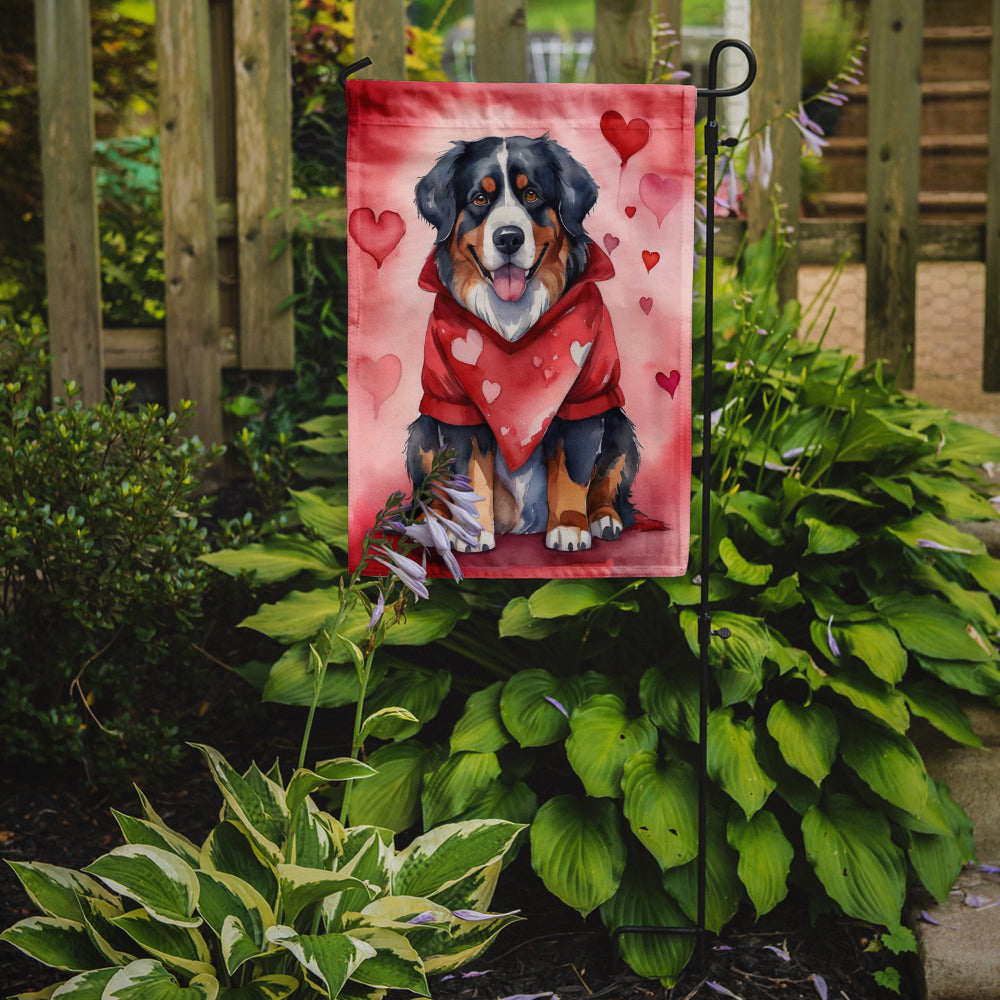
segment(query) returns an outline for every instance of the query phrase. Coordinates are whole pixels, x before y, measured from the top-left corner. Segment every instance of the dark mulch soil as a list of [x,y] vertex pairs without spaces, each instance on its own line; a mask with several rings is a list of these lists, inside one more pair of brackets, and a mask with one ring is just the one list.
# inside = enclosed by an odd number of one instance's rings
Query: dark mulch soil
[[[829,997],[833,1000],[884,1000],[892,996],[875,984],[872,973],[892,963],[903,972],[902,997],[917,995],[902,963],[883,952],[865,951],[872,940],[871,929],[857,922],[826,918],[812,928],[801,903],[789,902],[758,924],[742,913],[720,938],[706,940],[704,971],[689,967],[673,990],[640,978],[615,959],[611,944],[594,917],[585,922],[547,895],[522,856],[502,876],[494,907],[500,910],[520,908],[526,919],[503,932],[490,950],[470,967],[449,978],[433,977],[430,984],[435,1000],[497,1000],[504,997],[554,994],[564,1000],[683,1000],[734,995],[749,1000]],[[73,868],[81,868],[122,841],[110,807],[139,815],[135,794],[102,795],[64,777],[7,775],[0,779],[0,859],[37,860]],[[191,768],[149,794],[154,806],[168,824],[197,840],[205,835],[216,820],[220,799],[199,756],[192,752]],[[0,996],[43,987],[61,978],[5,944],[0,944]],[[31,906],[8,866],[0,866],[0,928],[32,914]],[[278,734],[263,744],[291,750],[292,732],[286,719],[271,720]],[[236,763],[246,759],[240,744],[219,740],[220,747]]]

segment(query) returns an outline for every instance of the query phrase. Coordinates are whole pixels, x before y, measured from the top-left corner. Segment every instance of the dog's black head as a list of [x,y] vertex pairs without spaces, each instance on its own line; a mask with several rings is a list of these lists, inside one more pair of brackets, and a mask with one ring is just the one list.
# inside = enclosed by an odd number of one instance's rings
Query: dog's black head
[[518,137],[488,137],[468,142],[457,142],[416,185],[416,203],[420,216],[436,228],[436,258],[439,276],[455,297],[509,339],[516,340],[566,289],[586,266],[588,237],[582,222],[597,200],[598,187],[588,171],[562,147],[546,136],[538,138]]

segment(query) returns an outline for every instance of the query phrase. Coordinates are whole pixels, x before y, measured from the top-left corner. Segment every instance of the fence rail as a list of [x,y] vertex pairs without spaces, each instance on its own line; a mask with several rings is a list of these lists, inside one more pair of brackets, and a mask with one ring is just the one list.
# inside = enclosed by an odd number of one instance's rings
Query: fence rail
[[[74,379],[88,402],[100,399],[108,369],[166,369],[169,402],[189,397],[198,403],[194,431],[207,441],[222,441],[221,369],[284,370],[294,365],[292,315],[283,305],[291,293],[291,186],[289,0],[157,0],[157,14],[167,319],[164,329],[102,330],[94,173],[88,0],[35,0],[44,182],[49,315],[54,387]],[[783,295],[794,296],[799,264],[836,262],[846,254],[865,263],[868,280],[866,354],[897,364],[910,351],[905,377],[912,379],[917,261],[984,261],[987,268],[983,384],[987,391],[1000,391],[1000,155],[1000,0],[993,0],[988,148],[990,158],[985,223],[922,222],[918,217],[921,86],[919,80],[922,10],[930,0],[870,0],[867,201],[866,221],[800,219],[787,213],[784,222],[798,232],[795,250],[781,279]],[[750,95],[750,130],[799,102],[802,0],[753,0],[750,26],[760,72]],[[682,0],[595,0],[594,64],[598,83],[642,82],[646,79],[651,14],[680,26]],[[525,0],[474,0],[476,69],[479,80],[516,82],[529,79]],[[774,129],[775,169],[767,189],[750,188],[745,221],[723,220],[716,246],[719,255],[732,255],[744,232],[759,234],[773,218],[772,198],[796,207],[799,202],[799,136],[791,122],[777,122]],[[356,51],[374,60],[366,75],[399,80],[405,72],[405,0],[356,0]],[[341,239],[347,235],[343,200],[313,200],[295,205],[315,237]]]

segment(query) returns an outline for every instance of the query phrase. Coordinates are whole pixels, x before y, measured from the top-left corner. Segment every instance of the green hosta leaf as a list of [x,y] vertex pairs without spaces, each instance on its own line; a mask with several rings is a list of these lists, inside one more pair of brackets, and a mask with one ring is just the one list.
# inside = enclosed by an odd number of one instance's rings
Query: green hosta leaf
[[351,825],[370,825],[400,832],[413,825],[420,816],[420,797],[425,773],[437,765],[439,758],[437,752],[414,741],[407,741],[381,747],[369,756],[369,762],[378,774],[352,788],[350,804]]
[[608,899],[617,891],[626,864],[626,848],[620,832],[617,806],[607,799],[580,799],[567,794],[548,799],[538,811],[530,833],[532,866],[551,893],[585,916]]
[[169,851],[193,866],[197,865],[200,851],[198,847],[187,838],[161,824],[128,816],[113,809],[112,812],[127,842],[131,844],[143,844]]
[[129,844],[114,849],[88,866],[85,871],[98,877],[113,891],[136,901],[154,918],[165,923],[182,927],[197,927],[202,920],[195,913],[199,892],[198,880],[191,866],[171,852],[142,844]]
[[932,894],[939,903],[945,903],[965,860],[957,838],[952,834],[930,834],[915,832],[910,834],[909,858],[912,865],[925,888]]
[[860,536],[852,529],[845,525],[833,525],[815,518],[807,517],[803,519],[808,529],[808,542],[805,555],[828,555],[843,552],[856,544]]
[[814,702],[804,706],[778,699],[773,705],[768,715],[767,726],[768,731],[778,744],[783,758],[792,767],[809,778],[818,786],[829,773],[835,760],[839,736],[836,720],[832,711],[824,705]]
[[810,808],[803,819],[802,828],[807,858],[827,892],[841,907],[848,916],[882,925],[894,925],[899,923],[905,892],[905,867],[902,852],[892,841],[889,823],[882,814],[843,794],[832,794],[822,803]]
[[481,793],[456,819],[463,820],[495,818],[502,819],[515,823],[527,825],[531,823],[537,811],[538,806],[536,794],[523,782],[508,784],[501,780],[497,780],[490,783]]
[[468,697],[462,716],[455,725],[451,736],[450,747],[452,754],[461,751],[494,752],[509,743],[511,738],[503,724],[500,709],[500,697],[503,686],[503,681],[498,681]]
[[[607,930],[612,933],[619,927],[649,926],[654,927],[685,927],[692,925],[675,901],[663,890],[655,867],[639,857],[630,858],[616,893],[600,907],[600,915]],[[668,987],[672,986],[689,961],[694,949],[694,935],[668,934],[625,933],[619,939],[620,955],[638,975],[659,981]]]
[[827,675],[812,667],[807,673],[807,679],[814,689],[825,687],[848,700],[852,704],[884,722],[898,732],[905,732],[909,724],[909,714],[901,694],[883,682],[872,676],[867,669],[842,667]]
[[442,825],[419,836],[394,858],[392,877],[392,893],[433,898],[469,875],[500,861],[513,844],[518,832],[524,827],[500,820],[476,820]]
[[[728,612],[715,612],[712,616],[712,627],[715,632],[724,628],[731,630],[729,638],[714,636],[709,644],[708,657],[723,695],[723,704],[729,705],[744,701],[751,701],[763,685],[763,665],[771,646],[770,634],[762,622],[749,616]],[[700,656],[697,614],[686,610],[681,613],[680,620],[693,656]]]
[[[706,856],[706,889],[705,926],[714,933],[719,933],[724,925],[732,918],[744,896],[744,890],[737,873],[737,855],[727,844],[725,823],[722,815],[714,811],[709,814],[707,833]],[[697,920],[698,900],[698,859],[668,870],[662,876],[664,888],[679,904],[686,915],[692,920]]]
[[988,633],[995,635],[1000,631],[1000,620],[991,595],[982,591],[970,589],[965,583],[961,584],[947,578],[929,563],[925,562],[913,568],[911,575],[915,590],[923,589],[937,593],[960,613],[983,628]]
[[293,994],[300,984],[299,980],[287,975],[274,974],[260,977],[245,985],[238,987],[223,988],[219,994],[218,1000],[284,1000]]
[[785,577],[773,586],[766,589],[754,598],[757,607],[763,612],[771,612],[775,613],[784,611],[803,603],[805,600],[800,591],[799,576],[797,572],[789,576]]
[[[228,972],[232,975],[242,962],[266,950],[264,931],[276,922],[271,906],[251,885],[233,876],[222,873],[199,871],[198,876],[200,887],[199,912],[224,945],[229,944],[224,950]],[[227,921],[238,921],[238,929],[231,928],[224,934]],[[246,949],[241,943],[248,939],[250,944],[250,954],[245,954]],[[233,938],[240,943],[241,951],[236,951],[233,946]]]
[[385,928],[360,926],[351,930],[351,936],[372,946],[375,950],[375,955],[365,960],[351,975],[352,980],[373,987],[388,989],[403,989],[422,996],[430,996],[421,957],[403,935]]
[[210,974],[198,975],[185,987],[180,986],[175,978],[157,960],[141,959],[117,971],[107,984],[101,1000],[216,1000],[219,994],[219,982]]
[[909,473],[906,478],[914,485],[919,492],[940,506],[943,516],[953,521],[994,520],[996,513],[987,499],[977,493],[967,485],[950,476],[927,476],[917,473]]
[[544,746],[563,739],[569,731],[569,716],[584,697],[582,680],[577,677],[559,679],[543,669],[529,669],[517,673],[505,683],[500,700],[501,715],[504,726],[522,746]]
[[726,498],[725,505],[726,514],[735,516],[746,522],[759,537],[769,545],[776,547],[782,544],[784,537],[779,508],[772,498],[745,490],[741,490]]
[[640,682],[639,695],[639,704],[657,726],[676,739],[692,741],[697,741],[699,729],[699,681],[696,671],[687,664],[674,662],[669,673],[658,667],[651,667],[643,675]]
[[895,501],[908,509],[912,509],[914,502],[913,490],[903,482],[891,478],[868,475],[864,478]]
[[931,657],[918,656],[917,660],[923,669],[949,686],[977,695],[986,696],[1000,695],[1000,670],[995,664],[987,662],[975,663],[968,661],[952,661],[935,659]]
[[206,554],[198,558],[231,576],[249,575],[255,584],[268,584],[289,579],[300,573],[308,573],[321,580],[328,580],[345,573],[345,568],[339,564],[327,544],[295,536],[272,535],[263,543],[252,543],[237,549],[223,550]]
[[[316,696],[315,691],[316,676],[311,663],[309,642],[301,642],[291,645],[271,667],[263,684],[262,700],[281,704],[310,706]],[[359,694],[359,684],[357,674],[353,666],[340,666],[331,662],[324,674],[317,701],[317,707],[334,708],[356,702]],[[369,682],[369,688],[377,687],[385,675],[391,657],[379,656],[374,662]]]
[[795,850],[783,833],[775,815],[762,809],[749,820],[742,817],[731,819],[726,830],[729,845],[739,852],[737,872],[755,908],[758,919],[779,903],[788,894],[787,880]]
[[20,921],[0,933],[0,940],[7,942],[47,966],[68,971],[80,971],[102,967],[106,962],[94,947],[83,924],[66,918],[35,916]]
[[161,961],[171,969],[178,969],[189,975],[212,974],[211,956],[204,938],[199,932],[191,928],[162,923],[149,915],[145,910],[138,909],[113,918],[112,923],[123,931],[148,953]]
[[564,626],[558,620],[537,618],[532,615],[528,599],[524,597],[517,597],[508,602],[501,615],[498,634],[500,638],[517,637],[533,640],[543,639],[561,630]]
[[296,512],[304,525],[326,542],[335,545],[344,550],[347,548],[348,510],[347,506],[330,504],[316,491],[298,491],[289,489],[289,494]]
[[873,675],[891,685],[897,684],[906,672],[907,654],[893,630],[877,622],[860,622],[834,626],[833,632],[842,652],[855,656],[867,665]]
[[495,753],[465,752],[451,755],[438,769],[426,776],[421,800],[423,811],[424,827],[429,828],[456,817],[471,805],[500,774],[501,770]]
[[776,785],[775,781],[766,773],[757,761],[755,724],[752,718],[737,722],[733,717],[733,708],[714,709],[709,715],[707,756],[708,773],[712,780],[739,804],[748,818],[760,809]]
[[943,436],[943,442],[937,454],[938,461],[959,461],[975,466],[988,461],[996,462],[1000,460],[998,452],[998,439],[996,435],[984,429],[950,420]]
[[[655,578],[651,581],[669,596],[672,603],[684,607],[699,605],[701,598],[701,584],[694,582],[688,577],[667,577]],[[736,583],[720,573],[709,574],[709,600],[713,602],[722,601],[733,595],[739,589]]]
[[618,589],[612,581],[599,579],[561,580],[557,579],[546,583],[528,597],[529,610],[534,618],[547,619],[577,615],[581,613],[604,605],[614,596]]
[[690,766],[678,760],[660,760],[653,750],[645,750],[634,754],[625,763],[622,784],[624,795],[623,811],[635,836],[656,860],[662,870],[687,863],[698,854],[698,822],[697,813],[698,791],[697,781]]
[[907,737],[855,718],[851,720],[849,737],[841,741],[840,753],[850,768],[878,795],[907,812],[919,815],[927,799],[927,775],[919,754]]
[[570,722],[571,733],[566,742],[566,753],[569,764],[581,780],[588,795],[596,797],[620,798],[623,766],[628,758],[638,750],[654,750],[658,741],[658,731],[647,715],[630,720],[626,714],[624,701],[613,695],[593,695],[574,710]]
[[877,458],[893,447],[902,447],[925,444],[927,439],[920,434],[893,423],[870,410],[863,410],[855,416],[841,442],[836,458],[837,462],[862,462]]
[[331,895],[350,889],[358,889],[367,890],[362,881],[352,876],[340,872],[324,871],[295,865],[279,864],[277,868],[278,873],[283,915],[285,919],[294,921],[305,907],[318,902]]
[[116,899],[97,880],[74,870],[38,862],[7,861],[36,907],[46,915],[78,921],[83,917],[79,897],[88,896],[114,903]]
[[767,583],[773,570],[773,564],[756,564],[748,562],[739,552],[736,546],[727,536],[719,541],[719,555],[726,567],[728,577],[738,583],[753,586],[762,586]]
[[409,738],[418,732],[422,725],[435,717],[443,700],[450,690],[451,674],[447,671],[411,667],[394,671],[374,691],[366,702],[366,708],[372,712],[388,708],[401,708],[407,710],[415,717],[415,721],[397,721],[391,724],[384,723],[379,734],[380,738],[392,738],[398,741]]
[[336,933],[317,935],[299,935],[289,926],[278,925],[267,930],[267,937],[270,942],[289,951],[314,980],[327,990],[330,996],[337,996],[344,985],[363,961],[375,957],[376,950],[365,942],[346,934]]
[[911,712],[925,719],[950,738],[963,745],[976,748],[983,746],[982,741],[973,729],[969,718],[951,691],[930,680],[906,682],[900,688]]
[[200,868],[206,871],[232,875],[249,884],[273,907],[277,905],[277,876],[271,863],[256,845],[243,825],[225,820],[214,828],[202,846]]
[[218,752],[208,746],[193,744],[207,759],[215,781],[220,790],[227,805],[250,833],[267,858],[275,863],[281,855],[278,847],[287,832],[288,816],[284,792],[280,786],[266,778],[255,782],[238,774]]
[[983,662],[997,658],[995,652],[979,632],[958,613],[949,606],[932,596],[884,595],[875,598],[874,602],[877,609],[884,614],[890,624],[897,632],[904,646],[918,654],[944,660],[968,660],[974,662]]
[[887,526],[886,530],[910,547],[916,549],[924,548],[920,542],[930,542],[935,545],[968,553],[974,555],[983,555],[986,550],[983,542],[929,513],[923,513],[907,521]]
[[964,564],[966,568],[972,575],[978,584],[995,597],[1000,597],[1000,560],[987,554],[965,559]]

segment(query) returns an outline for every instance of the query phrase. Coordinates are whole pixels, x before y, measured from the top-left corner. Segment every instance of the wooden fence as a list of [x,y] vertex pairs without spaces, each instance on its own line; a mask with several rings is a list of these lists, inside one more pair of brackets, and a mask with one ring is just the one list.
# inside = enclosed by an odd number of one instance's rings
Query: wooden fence
[[[166,369],[169,401],[187,398],[198,402],[196,432],[205,441],[222,441],[221,369],[279,371],[293,367],[293,317],[282,305],[292,291],[291,254],[280,248],[292,233],[291,186],[289,0],[157,0],[157,18],[166,287],[166,328],[112,331],[101,326],[87,0],[36,0],[50,328],[54,386],[73,378],[87,402],[101,398],[106,370]],[[917,261],[986,261],[984,389],[1000,391],[1000,41],[1000,0],[993,0],[987,208],[985,223],[921,222],[917,213],[921,91],[919,73],[923,1],[871,0],[868,95],[867,214],[863,222],[785,218],[799,238],[781,280],[783,295],[794,296],[799,263],[836,262],[845,253],[865,262],[867,273],[866,355],[897,363],[911,350],[903,384],[912,384]],[[801,0],[753,0],[751,32],[760,72],[750,94],[751,128],[800,101]],[[679,26],[682,0],[595,0],[595,66],[598,83],[642,82],[645,78],[651,12]],[[525,0],[475,0],[476,77],[481,81],[522,81],[527,74]],[[720,255],[732,254],[745,228],[758,235],[772,218],[771,197],[791,206],[799,205],[799,134],[789,122],[774,131],[775,170],[767,190],[750,189],[746,222],[726,219],[715,245]],[[405,0],[356,0],[356,51],[374,60],[366,75],[395,80],[404,76]],[[345,203],[326,200],[298,205],[316,237],[346,238]]]

